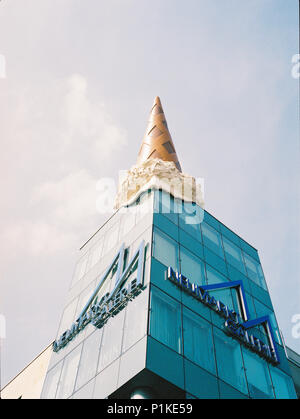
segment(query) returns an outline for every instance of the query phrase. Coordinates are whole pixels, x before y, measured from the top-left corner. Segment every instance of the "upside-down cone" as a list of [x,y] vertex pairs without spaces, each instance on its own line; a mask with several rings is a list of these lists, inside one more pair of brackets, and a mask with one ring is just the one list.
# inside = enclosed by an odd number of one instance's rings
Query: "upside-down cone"
[[138,165],[151,158],[157,158],[166,161],[173,161],[180,172],[181,172],[181,168],[167,124],[163,109],[161,103],[160,98],[156,97],[152,108],[150,114],[147,128],[139,153],[137,163]]

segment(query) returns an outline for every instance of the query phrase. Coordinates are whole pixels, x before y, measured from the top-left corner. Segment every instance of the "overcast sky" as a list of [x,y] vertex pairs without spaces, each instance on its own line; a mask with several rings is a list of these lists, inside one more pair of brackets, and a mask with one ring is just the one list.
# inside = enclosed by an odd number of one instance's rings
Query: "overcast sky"
[[292,58],[298,51],[298,0],[3,0],[0,4],[0,56],[6,60],[6,78],[0,78],[1,200],[0,234],[1,258],[1,312],[6,318],[6,338],[3,342],[2,365],[2,384],[6,383],[54,339],[80,245],[100,227],[107,217],[96,210],[96,180],[106,177],[117,178],[119,169],[127,169],[135,162],[154,97],[160,95],[174,143],[184,172],[204,179],[206,209],[258,249],[280,326],[288,345],[300,352],[300,340],[292,337],[292,316],[300,312],[299,251],[299,166],[298,81],[291,76]]

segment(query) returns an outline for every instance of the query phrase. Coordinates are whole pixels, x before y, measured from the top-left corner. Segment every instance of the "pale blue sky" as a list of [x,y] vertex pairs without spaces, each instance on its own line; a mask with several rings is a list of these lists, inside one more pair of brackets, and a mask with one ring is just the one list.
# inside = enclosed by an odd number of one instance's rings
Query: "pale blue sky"
[[300,352],[300,340],[291,336],[291,317],[300,311],[299,253],[299,166],[298,81],[291,77],[291,57],[298,52],[298,1],[294,0],[46,0],[9,1],[0,2],[0,53],[6,57],[7,77],[0,80],[1,186],[2,197],[1,238],[1,311],[7,319],[7,337],[3,344],[3,382],[7,382],[54,339],[79,247],[106,219],[95,211],[95,181],[104,176],[117,177],[118,169],[127,169],[135,162],[153,99],[157,94],[161,97],[170,130],[184,171],[194,176],[204,178],[206,209],[258,249],[280,326],[289,345]]

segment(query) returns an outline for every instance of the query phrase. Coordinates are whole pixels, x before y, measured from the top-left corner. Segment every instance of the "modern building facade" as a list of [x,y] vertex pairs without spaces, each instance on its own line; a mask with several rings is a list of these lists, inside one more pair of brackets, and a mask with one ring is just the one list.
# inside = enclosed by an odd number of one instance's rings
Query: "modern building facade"
[[296,352],[287,347],[286,348],[286,354],[288,358],[290,369],[291,374],[294,384],[298,399],[300,399],[300,355]]
[[149,124],[139,155],[137,166],[131,170],[119,189],[116,212],[82,247],[50,358],[41,395],[43,399],[109,398],[113,399],[146,398],[177,399],[248,399],[292,399],[297,398],[295,386],[299,386],[299,367],[296,353],[293,361],[289,361],[276,318],[257,250],[203,208],[203,197],[194,179],[183,174],[165,119],[160,100],[156,98],[150,114]]

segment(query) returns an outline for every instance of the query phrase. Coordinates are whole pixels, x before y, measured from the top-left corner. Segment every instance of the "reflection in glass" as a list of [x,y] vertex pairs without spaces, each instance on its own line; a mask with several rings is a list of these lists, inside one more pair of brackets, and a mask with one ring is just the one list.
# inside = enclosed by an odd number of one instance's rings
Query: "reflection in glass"
[[271,376],[275,392],[275,395],[277,399],[289,399],[296,398],[296,395],[292,378],[279,369],[272,366],[270,366],[270,368]]
[[60,324],[59,330],[57,336],[58,337],[68,329],[69,329],[73,322],[74,322],[79,298],[77,297],[68,305],[64,311]]
[[194,203],[186,202],[182,201],[180,206],[178,203],[179,219],[179,226],[188,233],[194,237],[200,242],[202,241],[201,233],[200,228],[200,224],[202,223],[204,216],[204,210],[200,207]]
[[216,230],[207,224],[205,223],[201,223],[202,234],[203,236],[203,244],[214,252],[219,256],[223,258],[224,258],[224,254],[221,237],[220,233],[216,231]]
[[209,292],[209,295],[214,297],[215,299],[220,301],[231,310],[235,310],[235,307],[233,301],[232,294],[232,290],[228,289],[222,289],[218,290],[213,290]]
[[217,364],[218,375],[221,379],[234,387],[243,393],[248,394],[245,375],[242,358],[240,344],[227,335],[222,331],[218,329],[214,328],[214,335],[215,345]]
[[80,361],[76,383],[76,389],[79,389],[81,387],[96,375],[97,366],[99,353],[102,334],[102,329],[97,330],[93,333],[83,342],[83,347],[81,356]]
[[153,237],[153,256],[159,261],[166,266],[170,266],[174,269],[178,269],[178,247],[177,243],[165,234],[156,228],[155,227]]
[[123,327],[125,310],[123,310],[114,317],[110,318],[104,327],[99,361],[98,372],[103,369],[120,356],[121,352],[121,347],[123,331]]
[[[237,295],[235,290],[231,289],[222,289],[220,290],[214,290],[210,291],[210,295],[215,297],[215,299],[220,301],[231,309],[239,313],[239,307]],[[230,282],[226,277],[207,264],[206,263],[207,284],[211,285]]]
[[263,272],[260,263],[245,253],[244,252],[244,257],[248,275],[250,279],[251,279],[258,285],[266,290],[268,290],[267,289]]
[[267,363],[263,360],[257,355],[249,352],[249,350],[243,348],[243,354],[245,365],[249,391],[251,397],[254,398],[261,399],[274,398],[274,396]]
[[181,311],[180,304],[173,299],[154,287],[151,288],[150,326],[150,335],[167,346],[181,354]]
[[208,285],[212,285],[213,284],[229,282],[229,280],[223,275],[210,266],[211,265],[206,264],[207,282]]
[[205,276],[204,263],[181,245],[180,249],[181,271],[182,274],[188,278],[190,282],[200,285],[204,285],[206,283]]
[[212,331],[212,327],[209,322],[206,321],[188,309],[184,308],[183,311],[183,320],[184,352],[184,356],[208,371],[214,373],[216,372]]
[[[91,297],[93,293],[95,290],[96,284],[94,280],[80,295],[77,307],[75,318],[76,321],[83,309]],[[69,327],[72,325],[70,324],[68,327]]]
[[243,260],[242,253],[241,249],[223,236],[223,242],[226,255],[226,259],[228,263],[239,270],[244,274],[246,274],[246,272]]
[[82,347],[82,344],[81,344],[69,354],[67,356],[64,361],[62,372],[58,387],[57,394],[56,398],[61,399],[67,399],[73,393],[76,376]]
[[61,361],[50,371],[48,373],[45,380],[41,397],[43,399],[55,399],[58,384],[61,372],[63,361]]
[[[258,300],[254,298],[254,303],[257,317],[262,317],[268,315],[270,320],[271,325],[274,335],[275,339],[277,343],[282,344],[278,325],[273,311]],[[265,330],[261,327],[263,333],[265,333]]]
[[250,316],[250,319],[252,319],[256,318],[256,314],[254,305],[254,301],[252,295],[247,292],[245,292],[247,304]]
[[126,308],[125,321],[124,333],[122,353],[128,349],[135,343],[143,337],[147,332],[147,321],[148,303],[148,292],[145,290],[137,297],[130,302]]

